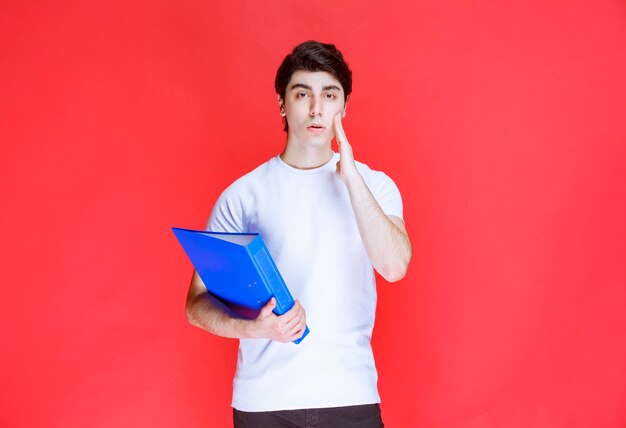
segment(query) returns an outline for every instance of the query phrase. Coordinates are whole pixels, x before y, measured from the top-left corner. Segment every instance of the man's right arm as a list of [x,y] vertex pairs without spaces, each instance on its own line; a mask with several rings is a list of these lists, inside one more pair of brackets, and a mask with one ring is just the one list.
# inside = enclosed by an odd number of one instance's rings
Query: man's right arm
[[264,338],[286,343],[299,339],[302,335],[306,327],[306,318],[305,311],[297,300],[292,308],[283,315],[278,316],[272,312],[276,305],[274,297],[261,309],[256,319],[249,319],[243,318],[235,313],[223,303],[207,292],[206,288],[198,273],[194,271],[187,296],[186,307],[187,318],[191,324],[211,333],[219,336],[231,338]]

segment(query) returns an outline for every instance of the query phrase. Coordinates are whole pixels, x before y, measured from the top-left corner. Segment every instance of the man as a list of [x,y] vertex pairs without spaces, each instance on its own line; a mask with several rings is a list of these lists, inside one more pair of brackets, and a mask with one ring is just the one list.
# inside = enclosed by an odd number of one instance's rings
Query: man
[[[238,362],[233,387],[234,427],[322,426],[327,427],[382,427],[377,388],[377,375],[370,342],[374,321],[376,298],[374,269],[389,282],[397,281],[404,276],[411,257],[411,246],[402,218],[402,203],[398,189],[390,178],[356,161],[342,125],[352,87],[351,73],[341,53],[332,45],[309,41],[299,45],[285,58],[276,75],[275,86],[287,136],[285,151],[236,181],[220,196],[210,216],[207,230],[227,232],[257,232],[261,234],[296,302],[291,310],[280,316],[274,315],[275,300],[271,299],[261,310],[256,319],[242,319],[208,292],[196,272],[192,279],[187,300],[187,314],[189,322],[216,335],[240,339]],[[310,334],[298,345],[290,342],[301,337],[308,322]],[[338,144],[338,154],[332,151],[331,142],[334,137]]]

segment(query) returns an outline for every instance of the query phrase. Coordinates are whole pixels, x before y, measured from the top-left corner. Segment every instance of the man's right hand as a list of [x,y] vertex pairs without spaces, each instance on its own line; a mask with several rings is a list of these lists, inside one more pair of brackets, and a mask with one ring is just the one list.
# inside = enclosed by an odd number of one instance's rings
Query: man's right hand
[[252,335],[258,338],[267,338],[276,341],[286,343],[294,341],[300,338],[304,333],[306,326],[306,315],[304,309],[297,299],[293,307],[288,311],[282,315],[277,315],[272,312],[276,305],[276,298],[271,298],[269,302],[262,308],[258,316],[253,322]]

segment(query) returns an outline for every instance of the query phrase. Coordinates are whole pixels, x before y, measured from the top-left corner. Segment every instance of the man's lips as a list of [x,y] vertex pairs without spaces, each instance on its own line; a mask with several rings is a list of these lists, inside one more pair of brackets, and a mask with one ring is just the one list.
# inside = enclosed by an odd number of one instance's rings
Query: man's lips
[[312,124],[307,127],[307,128],[310,132],[317,133],[322,133],[326,128],[324,125],[320,124]]

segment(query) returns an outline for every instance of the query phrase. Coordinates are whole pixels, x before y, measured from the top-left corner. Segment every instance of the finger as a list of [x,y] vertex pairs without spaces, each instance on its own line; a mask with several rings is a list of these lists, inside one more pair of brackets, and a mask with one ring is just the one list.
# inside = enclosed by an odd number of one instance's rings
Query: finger
[[304,323],[299,323],[297,324],[291,328],[285,336],[289,338],[289,341],[293,341],[299,339],[304,333],[305,328],[306,324]]
[[342,128],[342,124],[341,122],[342,118],[340,113],[336,113],[334,116],[334,125],[336,130]]
[[294,304],[290,310],[285,313],[285,315],[289,314],[290,315],[294,315],[303,309],[299,301],[297,300],[295,300]]
[[283,326],[291,325],[294,320],[298,319],[303,311],[302,307],[298,301],[296,301],[291,309],[280,316],[281,322]]
[[304,315],[302,318],[298,319],[298,322],[293,325],[291,329],[291,331],[295,334],[303,334],[304,331],[306,327],[306,318]]
[[335,117],[335,131],[337,142],[339,149],[340,153],[348,157],[351,157],[349,151],[351,151],[351,146],[348,140],[342,125],[341,120],[341,115],[339,112]]
[[304,319],[305,319],[305,315],[304,310],[301,309],[292,315],[294,316],[283,323],[283,328],[285,332],[291,331],[296,327],[301,324]]
[[288,342],[297,339],[297,337],[293,337],[298,334],[298,330],[301,328],[299,322],[280,323],[276,326],[276,336],[278,341],[284,342]]
[[344,131],[342,126],[341,117],[341,113],[337,113],[334,117],[334,121],[335,135],[337,139],[338,143],[342,143],[347,142],[347,139]]
[[261,310],[259,314],[261,316],[265,317],[269,316],[272,312],[276,305],[276,299],[272,297],[268,302]]

